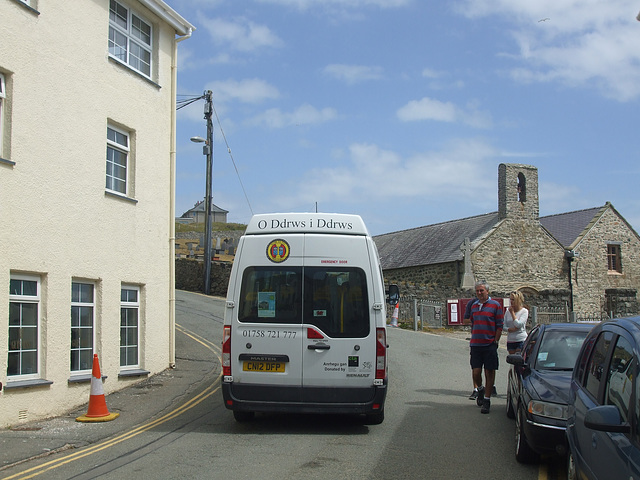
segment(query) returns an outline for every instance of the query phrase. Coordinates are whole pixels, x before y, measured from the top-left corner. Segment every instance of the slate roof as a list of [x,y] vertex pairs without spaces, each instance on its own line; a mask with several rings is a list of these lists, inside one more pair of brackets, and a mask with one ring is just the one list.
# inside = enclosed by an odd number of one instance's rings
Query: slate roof
[[473,245],[474,241],[482,237],[494,228],[499,222],[498,212],[492,213],[431,225],[375,236],[374,240],[378,249],[383,269],[398,268],[449,262],[463,259],[463,252],[459,249],[467,236]]
[[[378,249],[383,269],[405,268],[415,266],[436,264],[463,260],[463,253],[460,247],[468,236],[473,249],[500,221],[498,211],[487,214],[375,236],[374,240]],[[614,208],[608,202],[604,206],[542,217],[539,219],[542,226],[565,248],[573,248],[573,244],[587,232],[590,225],[608,208]]]
[[[188,216],[189,213],[194,212],[205,212],[205,201],[203,200],[196,203],[193,208],[190,209],[181,216],[183,217]],[[229,212],[217,206],[212,202],[212,213],[229,213]]]
[[542,226],[562,245],[567,249],[572,247],[574,242],[585,233],[586,229],[596,217],[603,213],[608,204],[604,206],[542,217],[539,219]]

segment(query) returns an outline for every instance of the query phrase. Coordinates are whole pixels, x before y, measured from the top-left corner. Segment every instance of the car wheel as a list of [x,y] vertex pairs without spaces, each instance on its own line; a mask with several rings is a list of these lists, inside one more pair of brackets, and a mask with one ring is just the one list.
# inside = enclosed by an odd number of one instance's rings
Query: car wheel
[[370,425],[378,425],[383,423],[384,419],[384,409],[383,411],[376,413],[366,414],[365,417],[365,424]]
[[515,424],[515,455],[518,462],[527,464],[535,462],[538,458],[538,456],[534,450],[529,446],[523,429],[525,419],[523,411],[519,408]]
[[567,455],[567,480],[577,480],[577,473],[574,458],[570,451],[569,451]]
[[233,411],[233,413],[234,417],[237,422],[247,422],[252,420],[255,416],[255,412],[249,411]]
[[508,385],[507,388],[506,409],[506,416],[511,419],[515,419],[515,411],[513,406],[510,385]]

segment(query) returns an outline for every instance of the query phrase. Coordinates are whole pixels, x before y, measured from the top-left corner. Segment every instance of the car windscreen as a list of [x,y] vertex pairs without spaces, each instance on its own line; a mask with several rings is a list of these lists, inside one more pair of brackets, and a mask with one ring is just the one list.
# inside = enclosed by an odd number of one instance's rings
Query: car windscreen
[[546,330],[543,335],[538,350],[534,368],[538,370],[573,370],[578,355],[581,347],[589,331],[576,331]]

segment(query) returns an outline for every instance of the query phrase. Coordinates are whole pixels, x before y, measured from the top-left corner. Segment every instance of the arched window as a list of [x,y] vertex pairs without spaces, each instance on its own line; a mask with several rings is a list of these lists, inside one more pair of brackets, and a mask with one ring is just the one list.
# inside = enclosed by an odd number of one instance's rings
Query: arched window
[[526,202],[526,181],[525,177],[522,173],[518,173],[518,183],[517,187],[518,195],[518,201],[522,203]]

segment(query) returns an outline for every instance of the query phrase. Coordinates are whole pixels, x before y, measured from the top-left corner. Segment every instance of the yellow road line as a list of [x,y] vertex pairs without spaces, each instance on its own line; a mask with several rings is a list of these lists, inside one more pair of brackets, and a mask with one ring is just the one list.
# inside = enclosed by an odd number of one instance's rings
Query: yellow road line
[[[208,340],[201,336],[189,331],[185,329],[180,325],[176,324],[176,329],[190,338],[206,347],[207,348],[217,353],[221,352],[221,348],[217,345]],[[218,358],[221,362],[221,356],[217,355]]]
[[[21,479],[27,479],[35,477],[66,464],[83,458],[123,442],[166,422],[186,412],[199,404],[215,393],[220,389],[220,385],[221,373],[213,383],[202,392],[167,414],[151,422],[142,425],[130,431],[113,438],[70,454],[60,459],[50,461],[38,466],[26,470],[5,478],[4,480]],[[189,331],[176,324],[177,330],[201,344],[215,353],[220,362],[220,357],[215,350],[220,350],[214,344],[192,332]]]

